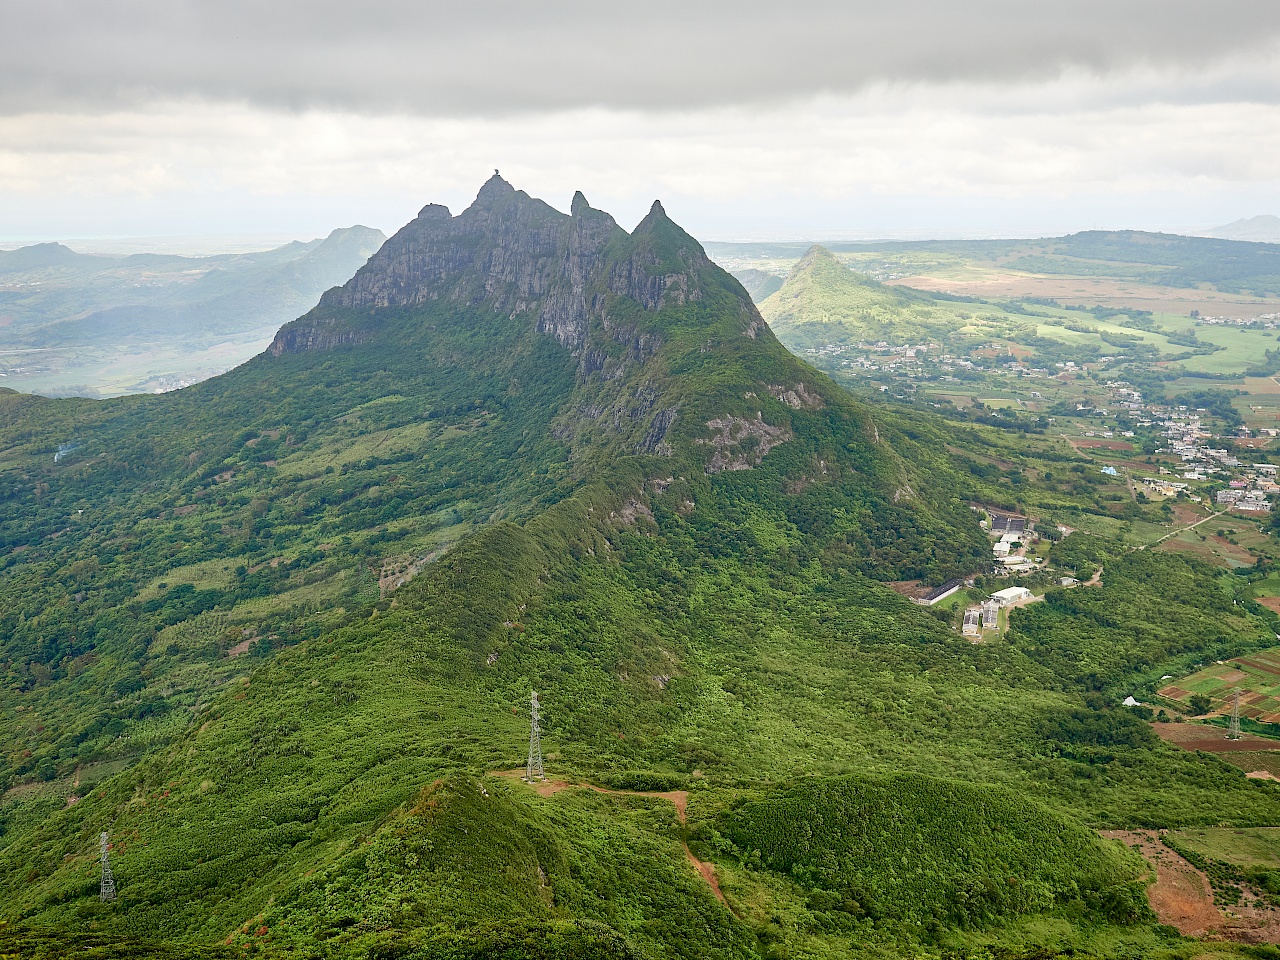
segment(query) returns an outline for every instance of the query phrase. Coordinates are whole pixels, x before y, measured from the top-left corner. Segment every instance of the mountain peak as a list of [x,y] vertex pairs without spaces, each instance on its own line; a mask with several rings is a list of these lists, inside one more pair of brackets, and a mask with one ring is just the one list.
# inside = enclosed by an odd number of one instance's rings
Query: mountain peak
[[[626,325],[638,337],[654,322],[641,317],[677,308],[716,292],[729,298],[720,319],[727,321],[721,334],[754,336],[766,327],[747,296],[708,260],[700,244],[671,220],[658,202],[629,236],[608,213],[592,208],[581,191],[573,195],[571,217],[513,187],[495,172],[465,211],[452,218],[444,207],[431,205],[393,236],[346,285],[326,292],[316,310],[281,329],[269,350],[275,355],[369,342],[381,325],[365,311],[381,308],[419,308],[436,301],[482,308],[550,335],[572,351],[585,351],[594,333],[619,337],[620,314],[633,317]],[[627,301],[642,308],[645,314],[633,315]],[[363,311],[359,317],[339,312],[353,309]]]
[[420,210],[417,219],[421,220],[442,219],[452,219],[452,214],[448,207],[440,204],[433,203],[429,203]]
[[664,208],[659,200],[655,200],[644,218],[637,226],[633,232],[637,234],[648,232],[652,230],[655,225],[662,222],[671,222]]
[[494,174],[483,184],[476,197],[473,206],[490,206],[515,194],[515,188],[502,177],[496,168]]

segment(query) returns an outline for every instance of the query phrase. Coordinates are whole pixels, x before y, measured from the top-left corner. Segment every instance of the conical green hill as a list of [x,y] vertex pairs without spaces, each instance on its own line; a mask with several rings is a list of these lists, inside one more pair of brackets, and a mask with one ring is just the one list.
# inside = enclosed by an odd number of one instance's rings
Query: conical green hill
[[882,340],[895,344],[919,342],[965,325],[946,304],[938,304],[922,293],[885,285],[864,274],[849,269],[824,247],[815,244],[794,267],[780,289],[761,303],[761,313],[784,341],[795,347],[819,346],[828,343],[875,343]]

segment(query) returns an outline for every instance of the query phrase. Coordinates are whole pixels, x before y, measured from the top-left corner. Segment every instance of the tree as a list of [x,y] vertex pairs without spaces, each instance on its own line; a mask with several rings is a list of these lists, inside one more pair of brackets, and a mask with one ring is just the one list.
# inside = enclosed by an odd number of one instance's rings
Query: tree
[[1202,694],[1195,694],[1190,697],[1189,702],[1190,713],[1195,716],[1201,716],[1209,712],[1212,704],[1210,698]]

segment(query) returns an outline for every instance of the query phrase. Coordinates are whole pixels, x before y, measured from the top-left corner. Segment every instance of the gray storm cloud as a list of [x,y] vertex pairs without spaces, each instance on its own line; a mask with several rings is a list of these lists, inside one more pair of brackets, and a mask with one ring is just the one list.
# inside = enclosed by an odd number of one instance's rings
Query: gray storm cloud
[[[848,94],[878,83],[1009,82],[1047,80],[1074,70],[1105,76],[1139,69],[1188,75],[1211,67],[1229,73],[1233,59],[1270,63],[1280,46],[1280,4],[1273,0],[1089,0],[1053,4],[1020,0],[768,3],[654,0],[643,4],[490,2],[298,2],[154,0],[0,0],[0,113],[131,107],[158,99],[198,98],[290,109],[314,108],[450,116],[601,107],[657,111],[777,101],[825,93]],[[1276,99],[1275,84],[1252,84],[1249,96]]]

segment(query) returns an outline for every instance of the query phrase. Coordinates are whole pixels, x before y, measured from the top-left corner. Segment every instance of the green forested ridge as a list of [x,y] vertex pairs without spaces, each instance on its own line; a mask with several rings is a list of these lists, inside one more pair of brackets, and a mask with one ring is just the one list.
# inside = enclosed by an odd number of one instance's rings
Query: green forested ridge
[[[629,235],[578,196],[568,217],[493,180],[463,215],[428,207],[351,281],[277,336],[275,349],[230,374],[173,395],[97,403],[4,395],[0,456],[6,796],[0,809],[1,913],[38,937],[104,935],[319,957],[880,955],[1077,950],[1177,955],[1179,949],[1135,906],[1133,859],[1087,827],[1277,822],[1280,797],[1232,767],[1162,744],[1109,693],[1168,659],[1265,643],[1263,615],[1233,606],[1229,631],[1178,634],[1180,607],[1099,610],[1058,599],[1015,613],[1010,644],[973,645],[882,582],[943,579],[979,568],[990,550],[963,498],[994,502],[1013,491],[946,450],[948,429],[921,413],[902,416],[857,402],[779,347],[741,289],[657,208]],[[548,772],[573,781],[686,788],[691,849],[723,871],[730,911],[687,863],[670,802],[568,789],[545,798],[493,772],[522,764],[530,689],[543,700]],[[1107,557],[1103,593],[1196,583],[1197,570],[1173,556]],[[110,830],[119,901],[97,903],[96,836]],[[388,559],[420,573],[384,596],[377,581]],[[1007,880],[1035,860],[1025,887]]]
[[1065,906],[1126,923],[1147,914],[1139,878],[1144,870],[1138,858],[1099,839],[1096,834],[1017,795],[1000,789],[910,775],[870,779],[850,777],[800,782],[729,810],[721,819],[721,828],[737,850],[762,865],[804,879],[847,913],[899,918],[939,926],[978,925],[1006,915],[1038,913]]

